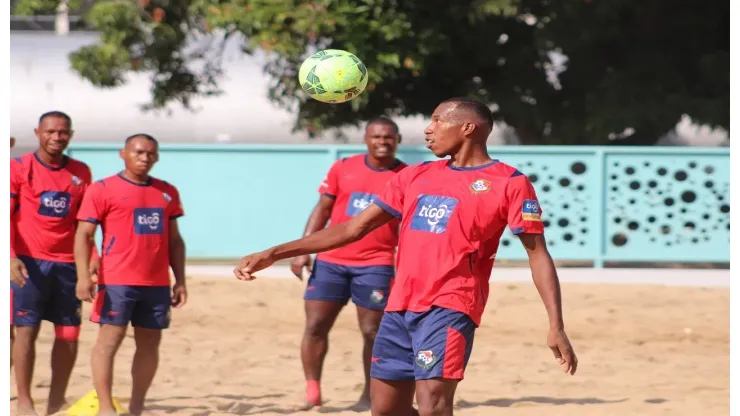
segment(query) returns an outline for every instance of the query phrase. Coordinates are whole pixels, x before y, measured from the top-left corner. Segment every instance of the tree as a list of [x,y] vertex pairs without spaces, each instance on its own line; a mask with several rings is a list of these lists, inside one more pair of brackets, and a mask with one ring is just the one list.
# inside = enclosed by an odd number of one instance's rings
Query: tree
[[[497,118],[516,128],[520,138],[527,144],[604,144],[630,127],[635,133],[617,143],[652,144],[687,112],[696,121],[729,128],[729,4],[721,2],[650,0],[621,0],[612,2],[532,0],[254,0],[113,0],[96,2],[85,18],[102,35],[98,44],[81,48],[70,56],[73,68],[96,86],[111,88],[122,85],[128,72],[152,72],[152,101],[148,108],[164,108],[172,104],[189,107],[192,97],[219,94],[219,45],[235,37],[245,38],[245,54],[260,49],[270,53],[265,71],[271,75],[270,100],[296,112],[295,128],[313,135],[327,129],[355,124],[381,114],[396,116],[430,114],[438,102],[451,96],[470,95],[495,105]],[[299,66],[308,54],[320,48],[342,48],[359,56],[369,69],[368,91],[345,105],[329,105],[307,99],[296,79]],[[566,67],[554,78],[553,50],[567,56]],[[19,0],[18,8],[25,3],[38,0]]]

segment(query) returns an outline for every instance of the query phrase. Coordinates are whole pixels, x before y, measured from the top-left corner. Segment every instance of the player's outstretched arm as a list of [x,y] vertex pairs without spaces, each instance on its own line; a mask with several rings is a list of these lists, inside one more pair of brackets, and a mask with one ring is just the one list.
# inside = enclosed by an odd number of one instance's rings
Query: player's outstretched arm
[[394,216],[373,203],[350,221],[323,229],[303,238],[273,247],[258,253],[251,254],[242,258],[240,263],[234,271],[235,276],[241,280],[254,280],[253,274],[268,267],[278,260],[302,255],[322,252],[346,245],[360,239],[372,231],[392,220]]
[[74,247],[74,253],[77,276],[77,287],[76,292],[78,299],[85,301],[92,301],[94,284],[90,271],[90,260],[95,233],[97,224],[85,221],[79,221],[75,236]]
[[561,293],[559,279],[551,256],[546,246],[544,234],[524,234],[518,235],[527,252],[534,283],[546,308],[550,324],[550,330],[548,336],[548,344],[561,367],[566,373],[575,374],[578,362],[577,358],[564,329],[564,322],[562,314]]
[[[326,195],[321,195],[319,200],[310,215],[305,226],[303,236],[305,237],[325,228],[331,216],[335,201],[335,199]],[[302,272],[305,267],[311,268],[311,257],[308,255],[296,256],[291,263],[291,270],[295,276],[302,280]]]

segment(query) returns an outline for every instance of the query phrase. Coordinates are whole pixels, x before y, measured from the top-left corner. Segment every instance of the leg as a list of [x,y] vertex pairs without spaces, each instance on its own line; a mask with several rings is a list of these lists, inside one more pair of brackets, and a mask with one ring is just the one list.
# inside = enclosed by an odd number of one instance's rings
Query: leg
[[17,388],[17,410],[19,415],[35,415],[34,403],[31,394],[31,389],[35,360],[35,345],[41,321],[45,311],[51,287],[48,283],[48,279],[41,267],[42,263],[30,258],[20,257],[29,273],[29,278],[23,287],[10,283],[10,295],[12,314],[12,324],[15,333],[11,352],[14,365]]
[[304,410],[321,405],[321,396],[320,383],[324,360],[328,351],[328,334],[341,310],[350,298],[350,281],[344,274],[344,267],[317,260],[314,264],[312,273],[308,281],[304,297],[305,301],[304,305],[306,320],[303,338],[301,344],[301,356],[306,382],[306,393]]
[[131,370],[132,380],[132,387],[131,400],[129,406],[129,413],[135,416],[139,416],[143,410],[146,395],[151,385],[157,371],[159,362],[159,348],[162,336],[162,331],[157,329],[151,329],[139,327],[134,327],[134,336],[136,344],[136,351],[134,356]]
[[415,383],[413,380],[409,381],[400,381],[384,380],[373,378],[371,380],[371,388],[373,408],[371,412],[372,416],[419,416],[419,412],[413,408],[413,403],[415,388]]
[[405,312],[388,312],[383,315],[373,347],[370,372],[371,376],[370,388],[371,406],[371,415],[376,416],[411,416],[416,414],[412,406],[415,391],[412,341],[405,320]]
[[97,340],[91,355],[91,362],[93,383],[99,402],[99,416],[115,415],[116,411],[113,404],[112,387],[114,363],[115,356],[124,338],[137,300],[127,286],[114,286],[100,285],[94,301],[90,321],[101,324]]
[[91,362],[93,383],[99,402],[99,416],[117,415],[113,402],[112,389],[114,362],[115,356],[126,334],[127,326],[123,326],[107,324],[101,324],[97,340],[91,355]]
[[392,266],[371,266],[369,267],[353,268],[353,276],[351,282],[351,291],[353,303],[357,306],[358,323],[363,337],[363,366],[365,378],[365,385],[362,395],[353,410],[359,411],[370,409],[370,367],[374,342],[387,301],[390,285],[394,270]]
[[135,287],[139,294],[139,300],[133,312],[131,322],[134,329],[136,348],[131,370],[132,380],[132,391],[129,406],[129,413],[135,416],[140,416],[144,409],[146,396],[156,374],[159,362],[159,351],[163,330],[168,328],[170,324],[171,296],[170,286],[164,287]]
[[10,348],[9,346],[10,354],[10,366],[12,372],[13,362],[13,352],[12,354],[15,337],[15,333],[13,325],[11,323],[10,328]]
[[435,307],[412,318],[410,324],[415,353],[415,377],[420,416],[453,416],[454,395],[457,385],[464,377],[464,372],[471,353],[476,326],[468,316],[462,313],[443,308]]
[[33,375],[35,360],[35,344],[40,326],[35,326],[16,326],[16,339],[14,343],[13,354],[16,367],[15,371],[17,390],[17,411],[19,415],[35,415],[34,403],[31,394],[31,386]]
[[47,414],[57,413],[66,403],[66,392],[72,371],[76,362],[81,321],[80,313],[81,309],[81,303],[76,297],[75,289],[76,283],[76,271],[74,263],[55,263],[52,270],[52,290],[44,319],[55,323],[55,340],[52,347],[51,364],[52,374],[47,409]]
[[453,416],[454,394],[460,380],[450,380],[449,379],[432,379],[420,380],[416,382],[417,390],[417,397],[419,404],[419,412],[420,416]]

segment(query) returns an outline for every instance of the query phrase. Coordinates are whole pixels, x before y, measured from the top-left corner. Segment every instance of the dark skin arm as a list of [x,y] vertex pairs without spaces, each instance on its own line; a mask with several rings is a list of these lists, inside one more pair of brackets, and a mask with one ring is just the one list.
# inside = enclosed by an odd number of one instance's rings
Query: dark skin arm
[[94,285],[89,267],[95,233],[97,226],[96,224],[84,221],[80,221],[78,224],[74,242],[74,254],[77,273],[77,279],[76,294],[78,299],[84,301],[92,302]]
[[[325,228],[331,216],[331,213],[336,199],[323,195],[321,195],[319,200],[310,215],[306,224],[303,235],[305,237]],[[306,267],[311,268],[311,259],[310,255],[302,255],[294,258],[291,264],[291,270],[295,276],[302,280],[302,270]]]
[[548,337],[548,344],[563,371],[572,375],[576,372],[578,361],[568,338],[565,332],[562,311],[560,283],[553,260],[547,248],[545,239],[542,234],[520,234],[519,237],[528,254],[530,267],[534,283],[544,304],[549,318],[550,326]]
[[253,274],[268,267],[277,261],[287,258],[327,251],[359,240],[372,231],[392,220],[394,216],[375,204],[371,204],[359,214],[347,222],[323,229],[300,239],[276,246],[270,248],[261,252],[251,254],[242,258],[239,265],[234,270],[235,276],[241,280],[254,280]]
[[179,231],[179,228],[176,219],[170,220],[169,235],[169,255],[170,263],[175,279],[175,283],[173,287],[172,304],[175,307],[181,307],[187,302],[187,291],[185,279],[185,270],[186,248],[185,243]]

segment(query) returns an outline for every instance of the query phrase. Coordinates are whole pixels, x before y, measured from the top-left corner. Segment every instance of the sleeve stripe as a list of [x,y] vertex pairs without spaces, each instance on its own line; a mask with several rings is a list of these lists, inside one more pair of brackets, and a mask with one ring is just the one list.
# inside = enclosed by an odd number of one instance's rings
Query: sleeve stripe
[[518,176],[522,176],[523,174],[523,173],[517,170],[510,176],[509,180],[510,179],[514,178]]
[[376,199],[372,202],[382,209],[391,214],[395,217],[399,219],[402,217],[401,213],[379,199]]
[[11,192],[10,194],[10,198],[17,198],[17,194]]
[[179,218],[185,215],[183,214],[176,214],[178,215],[174,215],[170,216],[170,220],[174,220]]
[[99,224],[99,220],[96,219],[91,217],[89,217],[85,219],[80,219],[80,221],[88,222],[91,223],[95,224]]
[[336,199],[336,196],[328,193],[324,193],[321,195],[323,195],[327,197],[332,199]]
[[513,235],[526,234],[544,234],[544,230],[543,229],[530,227],[528,228],[519,227],[511,230]]

